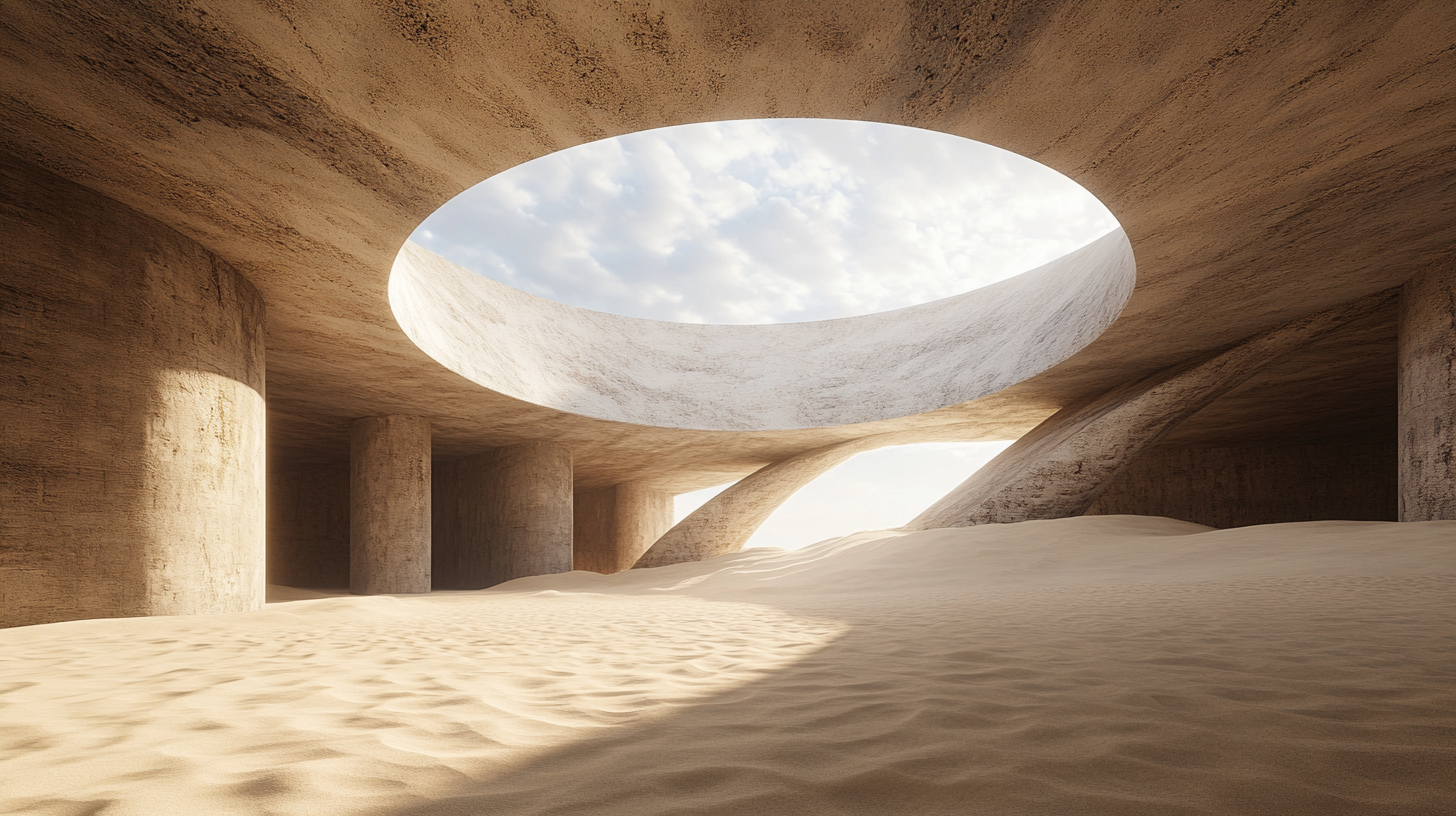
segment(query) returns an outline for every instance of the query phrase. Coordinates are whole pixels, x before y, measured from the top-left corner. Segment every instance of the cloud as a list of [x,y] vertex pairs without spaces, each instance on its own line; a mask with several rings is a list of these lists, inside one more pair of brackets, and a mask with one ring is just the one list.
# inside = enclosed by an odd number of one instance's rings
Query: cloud
[[1055,171],[998,148],[930,131],[874,123],[789,119],[705,123],[643,132],[571,148],[508,170],[462,193],[422,223],[412,240],[468,268],[528,292],[600,311],[684,322],[761,323],[813,320],[875,312],[934,300],[995,282],[1070,252],[1116,227],[1116,221],[1093,196]]

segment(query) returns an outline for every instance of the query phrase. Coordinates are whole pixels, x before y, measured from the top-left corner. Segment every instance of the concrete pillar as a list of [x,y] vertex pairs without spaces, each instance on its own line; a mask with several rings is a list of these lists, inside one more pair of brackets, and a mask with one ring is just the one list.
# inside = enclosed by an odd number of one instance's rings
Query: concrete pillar
[[574,497],[573,568],[608,574],[631,568],[640,556],[673,525],[673,494],[638,483],[630,482],[591,491],[578,492]]
[[395,415],[355,419],[351,424],[350,489],[350,591],[356,594],[427,593],[431,588],[431,429],[427,418]]
[[435,588],[480,589],[522,577],[571,571],[572,567],[573,485],[571,451],[555,443],[531,442],[496,449],[486,453],[442,465],[435,471],[439,482],[434,494],[436,543],[434,560]]
[[1409,280],[1402,289],[1399,323],[1398,381],[1399,515],[1401,521],[1456,520],[1456,269],[1434,268]]
[[264,602],[265,492],[264,314],[262,298],[249,281],[193,241],[109,198],[20,162],[0,159],[0,386],[0,627],[99,617],[212,613],[259,609]]

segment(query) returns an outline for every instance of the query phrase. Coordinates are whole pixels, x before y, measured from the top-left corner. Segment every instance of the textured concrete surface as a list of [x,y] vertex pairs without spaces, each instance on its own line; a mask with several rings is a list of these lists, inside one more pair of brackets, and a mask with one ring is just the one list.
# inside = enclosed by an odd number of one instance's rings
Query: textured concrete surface
[[522,443],[459,460],[436,464],[433,505],[435,589],[481,589],[520,577],[568,572],[572,569],[573,545],[573,500],[572,453],[564,447],[549,443]]
[[1185,448],[1160,446],[1147,450],[1116,476],[1086,511],[1087,515],[1126,514],[1163,516],[1219,528],[1318,520],[1395,521],[1397,513],[1396,445],[1374,444],[1221,448]]
[[1159,373],[1058,412],[1018,441],[905,526],[912,530],[1081,516],[1124,469],[1172,428],[1254,374],[1315,339],[1389,306],[1398,289],[1327,309],[1244,340],[1208,359]]
[[348,463],[277,469],[270,462],[267,495],[267,580],[269,584],[313,588],[348,588],[350,580],[350,471]]
[[262,299],[248,281],[190,239],[105,197],[27,165],[0,160],[0,444],[0,627],[95,617],[210,613],[258,609],[264,601],[264,312]]
[[351,424],[350,498],[350,589],[354,594],[423,593],[431,590],[431,429],[427,417],[393,415],[355,419]]
[[1117,316],[1135,284],[1134,262],[1125,235],[1117,231],[1042,267],[987,287],[918,306],[844,319],[769,325],[699,325],[624,317],[557,303],[516,290],[455,265],[414,244],[407,244],[395,262],[390,289],[394,313],[411,339],[447,367],[490,389],[539,405],[587,416],[651,426],[741,431],[799,429],[870,422],[924,413],[987,396],[1048,369],[1094,340]]
[[[406,6],[328,0],[285,6],[245,0],[202,8],[150,0],[72,3],[13,0],[0,27],[0,150],[94,189],[191,237],[250,277],[268,300],[270,430],[287,460],[343,459],[351,417],[405,413],[431,416],[439,455],[454,459],[525,441],[551,439],[572,449],[580,490],[637,480],[671,492],[703,487],[848,438],[936,424],[982,423],[989,439],[1031,428],[1049,412],[1320,309],[1398,285],[1420,270],[1451,267],[1456,257],[1456,198],[1447,157],[1456,151],[1456,110],[1449,105],[1456,9],[1451,3],[1005,3],[713,2],[651,6],[555,2]],[[411,230],[458,191],[515,164],[586,141],[670,124],[758,116],[815,116],[887,121],[980,139],[1041,161],[1087,187],[1118,216],[1138,262],[1138,284],[1118,320],[1081,352],[1005,392],[925,415],[844,428],[742,434],[656,429],[578,416],[483,388],[431,360],[395,321],[388,302],[389,269]],[[1201,413],[1179,427],[1190,444],[1206,441],[1199,422],[1219,415],[1214,432],[1275,433],[1291,444],[1384,432],[1390,388],[1361,372],[1388,365],[1384,350],[1329,340],[1310,367],[1266,370],[1257,395],[1234,414]]]
[[1456,520],[1456,265],[1436,266],[1412,278],[1402,289],[1399,317],[1399,447],[1400,521]]
[[573,516],[573,569],[609,574],[631,568],[645,551],[674,525],[674,495],[633,482],[619,485],[575,494]]

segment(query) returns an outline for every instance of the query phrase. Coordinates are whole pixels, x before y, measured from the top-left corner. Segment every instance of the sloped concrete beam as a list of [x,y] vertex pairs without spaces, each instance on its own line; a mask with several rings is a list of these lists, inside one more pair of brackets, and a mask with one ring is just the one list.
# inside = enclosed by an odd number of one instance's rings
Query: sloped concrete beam
[[1438,266],[1412,278],[1402,289],[1399,316],[1398,432],[1399,458],[1399,514],[1401,521],[1421,521],[1456,518],[1456,270]]
[[573,569],[609,574],[631,568],[638,558],[673,525],[673,494],[640,483],[628,482],[601,489],[577,493],[574,498],[573,553]]
[[870,436],[822,447],[764,467],[726,489],[674,526],[637,560],[633,568],[647,568],[707,559],[739,550],[778,507],[800,489],[824,473],[859,453],[894,445],[958,438],[957,429],[945,427]]
[[1207,359],[1167,369],[1079,404],[1068,406],[1043,422],[907,525],[905,529],[918,530],[1076,516],[1085,513],[1096,499],[1133,460],[1177,424],[1292,351],[1353,321],[1390,305],[1397,291],[1390,290],[1310,315],[1246,339]]
[[431,433],[429,420],[423,417],[398,415],[361,418],[351,422],[350,493],[350,590],[356,594],[428,593],[431,587]]

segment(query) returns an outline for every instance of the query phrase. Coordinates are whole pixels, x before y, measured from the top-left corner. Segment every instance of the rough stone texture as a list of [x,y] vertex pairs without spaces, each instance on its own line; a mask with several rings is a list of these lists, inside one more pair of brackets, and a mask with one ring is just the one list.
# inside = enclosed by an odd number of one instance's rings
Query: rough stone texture
[[350,589],[354,594],[427,593],[431,588],[431,430],[428,418],[396,415],[355,419],[351,424],[350,496]]
[[798,429],[869,422],[928,412],[987,396],[1043,371],[1090,343],[1118,316],[1136,280],[1127,237],[1119,230],[1046,265],[997,284],[927,304],[858,317],[771,325],[700,325],[631,318],[561,304],[522,292],[461,268],[411,243],[397,257],[390,288],[391,302],[402,327],[420,347],[454,371],[500,393],[576,414],[643,425],[737,431]]
[[1399,443],[1400,521],[1456,520],[1456,266],[1448,265],[1432,268],[1408,281],[1402,289],[1399,318]]
[[264,315],[262,299],[248,281],[188,238],[122,205],[39,169],[0,158],[0,474],[0,627],[97,617],[242,611],[260,608],[264,599]]
[[1227,448],[1172,448],[1160,446],[1145,452],[1114,478],[1085,514],[1124,514],[1164,516],[1220,528],[1319,520],[1395,521],[1397,512],[1396,445],[1378,444]]
[[573,526],[573,569],[609,574],[631,568],[640,556],[673,525],[674,505],[672,494],[635,483],[626,483],[606,488],[578,493],[574,497]]
[[434,585],[436,589],[481,589],[520,577],[565,572],[572,570],[573,504],[572,452],[561,446],[544,441],[508,446],[479,455],[437,465],[434,498]]
[[[648,568],[701,560],[740,550],[757,529],[794,493],[827,471],[857,454],[887,446],[930,441],[955,441],[957,428],[939,430],[932,437],[920,431],[900,432],[860,438],[814,450],[765,467],[744,478],[711,499],[663,534],[634,564],[634,568]],[[974,437],[979,428],[959,428],[963,437]]]
[[[578,490],[636,480],[673,493],[718,483],[827,444],[913,427],[980,422],[986,439],[1018,435],[1055,410],[1334,304],[1399,285],[1419,270],[1451,269],[1456,257],[1456,192],[1449,173],[1456,133],[1449,78],[1456,69],[1456,3],[1390,3],[906,2],[749,3],[725,0],[647,6],[550,0],[529,3],[363,4],[347,0],[284,4],[247,0],[202,6],[147,0],[10,0],[0,27],[0,149],[105,194],[190,236],[253,279],[269,302],[269,395],[279,453],[291,461],[344,459],[351,417],[400,413],[432,416],[438,456],[454,459],[529,440],[552,439],[573,450]],[[1007,391],[930,414],[845,428],[730,434],[642,427],[573,415],[482,388],[433,361],[399,326],[387,302],[390,266],[413,228],[453,195],[505,168],[581,142],[670,124],[762,116],[813,116],[885,121],[979,139],[1034,158],[1086,186],[1118,216],[1138,262],[1138,284],[1117,321],[1083,351]],[[1213,430],[1227,445],[1226,429],[1303,444],[1335,427],[1350,435],[1389,434],[1387,382],[1363,374],[1388,368],[1389,349],[1331,337],[1308,367],[1270,368],[1245,413],[1223,415]],[[1178,428],[1186,444],[1207,443],[1202,413]]]
[[267,497],[267,577],[270,584],[315,588],[348,588],[350,581],[350,470],[347,463],[281,468],[270,463]]
[[1307,343],[1389,306],[1396,289],[1318,312],[1247,339],[1207,359],[1161,372],[1057,412],[905,526],[914,530],[1066,517],[1084,514],[1101,492],[1143,452],[1178,424],[1242,382]]

